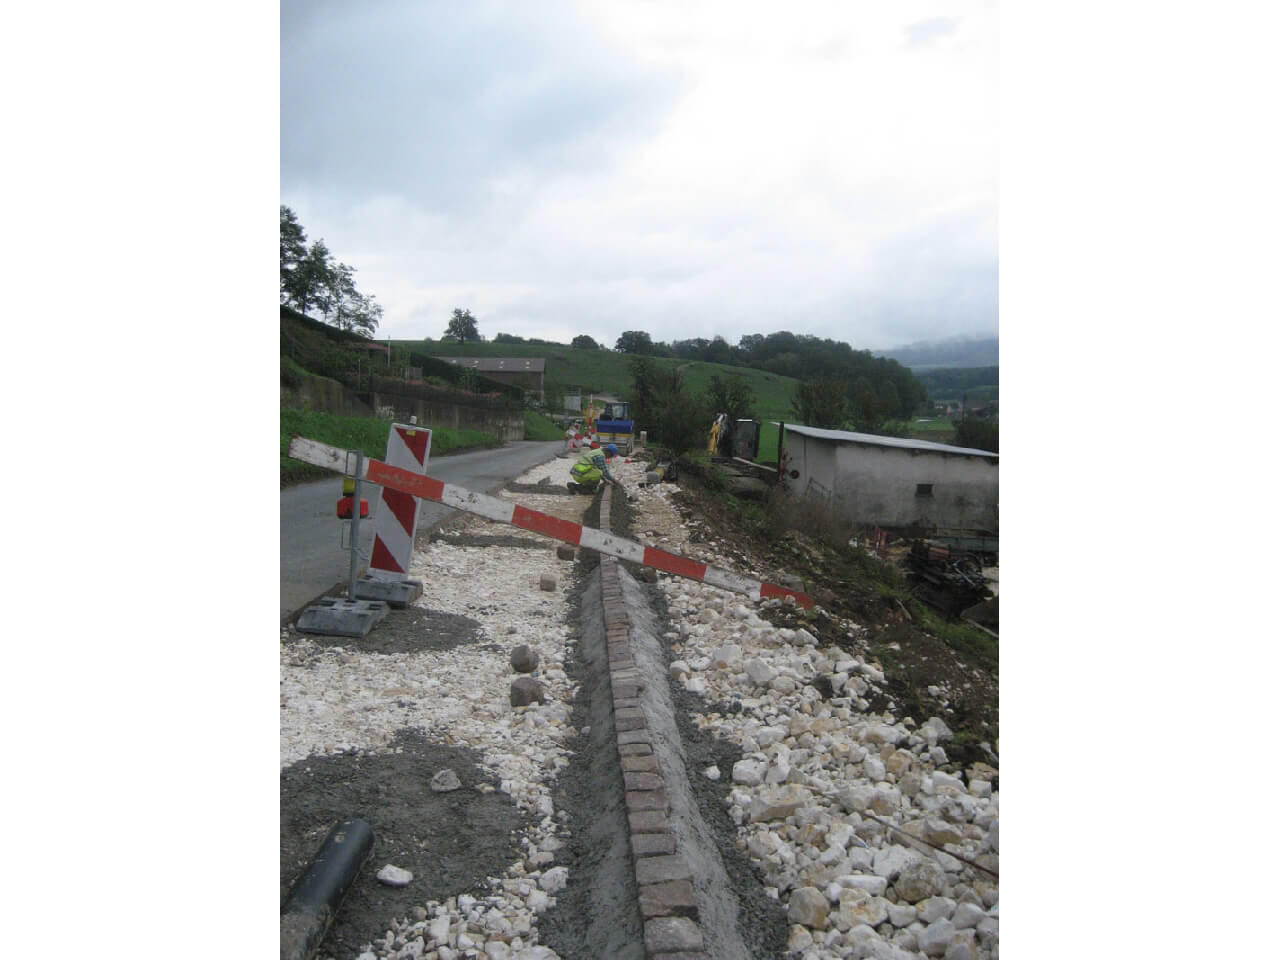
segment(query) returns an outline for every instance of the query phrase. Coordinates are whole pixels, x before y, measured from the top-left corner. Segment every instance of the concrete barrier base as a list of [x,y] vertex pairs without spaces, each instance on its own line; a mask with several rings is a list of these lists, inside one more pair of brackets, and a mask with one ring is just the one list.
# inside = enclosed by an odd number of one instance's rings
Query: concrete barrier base
[[363,600],[382,601],[397,609],[403,609],[423,595],[423,585],[421,580],[386,581],[366,576],[357,580],[355,590],[356,597]]
[[297,621],[296,628],[299,632],[360,638],[366,636],[374,626],[387,616],[390,608],[386,602],[359,600],[353,601],[337,598],[323,598],[302,612]]

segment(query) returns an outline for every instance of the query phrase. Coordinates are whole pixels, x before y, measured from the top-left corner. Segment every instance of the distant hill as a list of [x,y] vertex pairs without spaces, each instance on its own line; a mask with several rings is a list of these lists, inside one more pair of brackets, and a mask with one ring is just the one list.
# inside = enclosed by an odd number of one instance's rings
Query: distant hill
[[[588,393],[616,392],[626,397],[632,389],[631,355],[609,350],[576,349],[568,345],[547,343],[538,344],[497,342],[489,341],[460,343],[435,340],[391,340],[391,344],[432,356],[519,357],[541,357],[546,360],[545,377],[563,388],[578,388]],[[741,376],[750,386],[756,398],[755,413],[762,418],[786,419],[791,416],[791,401],[797,381],[790,377],[747,367],[670,358],[652,358],[658,366],[683,368],[687,385],[696,393],[708,388],[712,374]]]
[[935,341],[922,341],[885,351],[879,351],[876,355],[895,360],[914,371],[943,368],[984,367],[998,366],[999,343],[998,338],[958,338]]

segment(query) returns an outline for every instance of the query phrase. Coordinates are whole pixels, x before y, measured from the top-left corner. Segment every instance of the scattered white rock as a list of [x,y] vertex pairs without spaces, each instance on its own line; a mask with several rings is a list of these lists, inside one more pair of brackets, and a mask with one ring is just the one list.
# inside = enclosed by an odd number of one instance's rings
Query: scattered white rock
[[410,871],[388,863],[380,869],[376,875],[376,879],[387,886],[400,887],[406,886],[412,881],[413,875]]
[[435,792],[448,792],[456,790],[461,787],[461,782],[456,772],[449,768],[445,768],[434,774],[430,782],[430,789]]

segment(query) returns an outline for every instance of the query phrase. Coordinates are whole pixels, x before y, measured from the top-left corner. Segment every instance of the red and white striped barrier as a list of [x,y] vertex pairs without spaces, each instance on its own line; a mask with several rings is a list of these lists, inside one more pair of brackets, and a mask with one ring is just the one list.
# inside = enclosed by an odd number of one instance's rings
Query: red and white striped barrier
[[[406,579],[412,557],[418,512],[418,502],[412,495],[391,487],[383,486],[381,496],[382,509],[375,516],[375,535],[367,574],[373,579],[398,582]],[[425,476],[430,447],[431,432],[428,428],[393,423],[388,435],[386,463]]]
[[[395,489],[419,498],[432,500],[491,520],[516,526],[574,545],[594,549],[602,553],[760,599],[792,596],[801,607],[810,608],[815,602],[807,594],[718,569],[699,562],[515,504],[372,459],[365,459],[361,479]],[[355,458],[347,450],[295,436],[290,442],[288,455],[295,459],[346,474],[353,474]]]

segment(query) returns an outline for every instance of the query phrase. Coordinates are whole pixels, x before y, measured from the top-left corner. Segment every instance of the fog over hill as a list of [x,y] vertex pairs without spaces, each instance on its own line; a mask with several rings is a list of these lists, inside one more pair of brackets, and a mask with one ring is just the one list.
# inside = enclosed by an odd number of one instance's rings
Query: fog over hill
[[913,369],[948,367],[977,367],[998,366],[999,337],[955,337],[942,340],[921,341],[884,351],[875,351],[876,355],[896,360],[904,366]]

